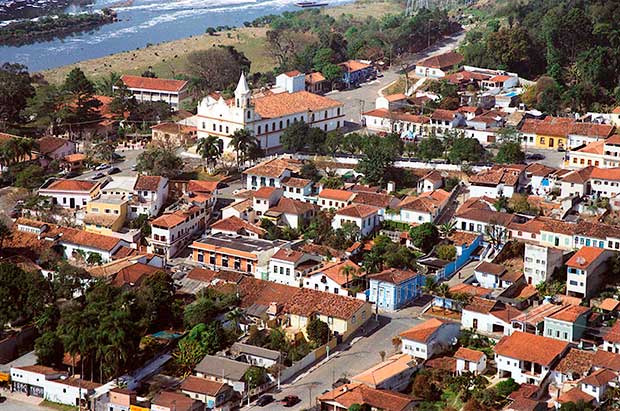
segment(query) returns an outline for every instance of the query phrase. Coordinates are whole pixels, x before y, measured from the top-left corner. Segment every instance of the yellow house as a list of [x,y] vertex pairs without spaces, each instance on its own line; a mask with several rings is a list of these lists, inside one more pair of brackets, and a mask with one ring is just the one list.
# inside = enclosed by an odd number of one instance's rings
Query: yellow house
[[531,147],[547,149],[562,149],[568,147],[568,137],[576,122],[571,118],[552,117],[548,115],[544,120],[530,119],[525,120],[520,130],[523,135],[523,139],[524,143]]
[[126,221],[128,212],[128,200],[124,197],[100,196],[99,198],[91,201],[86,205],[86,214],[83,220],[85,225],[85,231],[106,235],[110,235],[111,233],[120,231]]

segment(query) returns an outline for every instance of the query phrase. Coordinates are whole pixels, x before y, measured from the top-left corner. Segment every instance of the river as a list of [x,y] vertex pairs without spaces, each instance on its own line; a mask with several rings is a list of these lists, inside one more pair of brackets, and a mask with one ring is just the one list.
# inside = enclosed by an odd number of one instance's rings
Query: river
[[[149,43],[154,44],[204,33],[208,26],[239,26],[258,17],[270,14],[277,14],[287,11],[300,10],[295,4],[298,0],[105,0],[96,0],[90,7],[70,6],[66,12],[75,13],[114,6],[120,20],[90,32],[79,34],[59,40],[55,40],[17,47],[0,47],[0,64],[4,62],[16,62],[26,65],[31,72],[56,67],[120,52],[144,47]],[[354,0],[329,0],[330,6],[352,2]]]

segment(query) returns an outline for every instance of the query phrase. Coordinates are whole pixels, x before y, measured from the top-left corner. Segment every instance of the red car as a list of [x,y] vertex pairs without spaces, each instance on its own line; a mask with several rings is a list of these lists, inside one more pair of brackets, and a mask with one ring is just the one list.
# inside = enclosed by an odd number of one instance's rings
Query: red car
[[278,402],[283,405],[285,407],[291,407],[295,405],[301,401],[299,397],[292,395],[290,395],[283,398],[283,399]]

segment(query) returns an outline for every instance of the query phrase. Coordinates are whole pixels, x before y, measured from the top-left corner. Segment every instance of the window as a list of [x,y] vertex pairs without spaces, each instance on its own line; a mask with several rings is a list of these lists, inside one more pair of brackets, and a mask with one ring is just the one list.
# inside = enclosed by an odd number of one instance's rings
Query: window
[[258,129],[257,134],[261,134],[262,128],[259,124],[257,131]]
[[216,125],[214,122],[213,127],[213,131],[216,131]]

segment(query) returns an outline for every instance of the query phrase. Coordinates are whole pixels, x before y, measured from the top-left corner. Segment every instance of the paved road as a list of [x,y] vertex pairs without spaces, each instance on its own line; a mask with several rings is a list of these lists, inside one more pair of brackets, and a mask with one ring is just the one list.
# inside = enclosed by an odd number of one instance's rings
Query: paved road
[[[379,95],[380,91],[394,81],[398,79],[400,67],[383,71],[383,77],[365,84],[358,88],[344,91],[336,91],[327,94],[330,97],[345,104],[344,108],[346,115],[346,121],[358,124],[360,123],[361,113],[374,109],[376,99]],[[419,53],[414,54],[407,59],[406,63],[410,65],[421,59],[453,50],[465,38],[465,31],[458,34],[447,38],[443,41]]]
[[531,161],[537,163],[543,164],[550,167],[563,168],[564,158],[567,152],[560,152],[556,150],[540,149],[527,147],[523,150],[528,154],[541,154],[546,157],[542,160]]
[[[120,176],[131,176],[137,173],[131,169],[136,165],[137,158],[144,150],[140,149],[132,150],[121,149],[117,149],[116,153],[121,155],[125,157],[123,161],[113,164],[113,167],[117,167],[122,171],[114,175]],[[96,174],[100,172],[105,175],[109,169],[106,169],[101,171],[93,170],[89,170],[74,178],[82,180],[91,179]]]
[[[411,307],[398,312],[382,316],[383,321],[388,323],[367,337],[363,337],[356,342],[346,351],[337,352],[332,358],[291,384],[282,387],[282,391],[274,396],[278,400],[289,395],[297,395],[302,401],[290,409],[299,410],[314,405],[316,396],[321,395],[324,391],[331,390],[331,386],[334,381],[344,376],[349,378],[365,370],[381,361],[379,353],[384,350],[388,356],[394,353],[394,348],[391,341],[393,337],[422,321],[418,316],[420,312],[420,307]],[[282,406],[275,402],[265,407],[250,406],[243,409],[272,411],[281,410]]]

